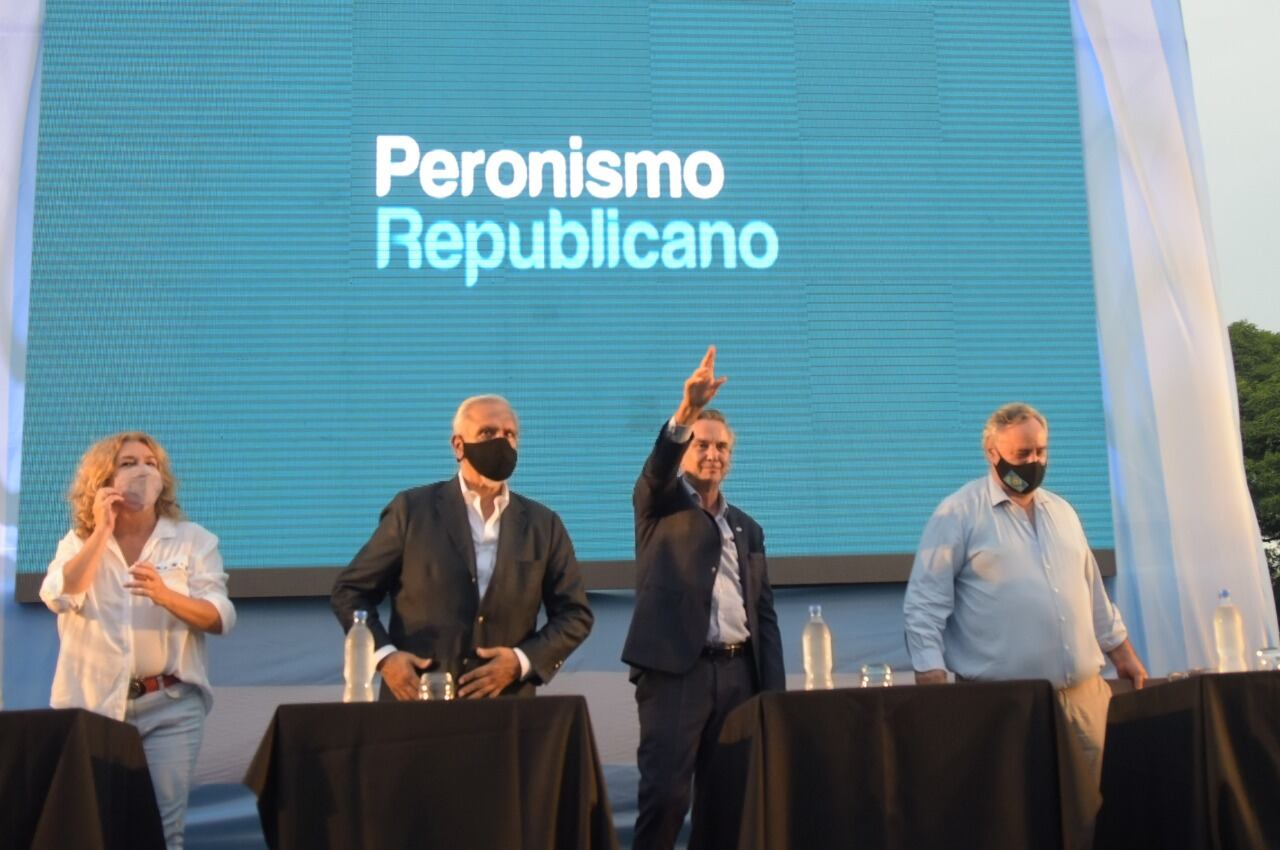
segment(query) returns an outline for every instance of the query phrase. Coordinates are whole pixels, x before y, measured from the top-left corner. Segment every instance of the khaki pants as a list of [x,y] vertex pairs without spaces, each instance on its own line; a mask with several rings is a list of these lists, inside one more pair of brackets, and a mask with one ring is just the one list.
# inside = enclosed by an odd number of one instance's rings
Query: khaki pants
[[1057,691],[1058,700],[1070,728],[1079,742],[1092,772],[1095,789],[1100,787],[1103,752],[1111,690],[1101,676],[1095,676],[1080,683]]

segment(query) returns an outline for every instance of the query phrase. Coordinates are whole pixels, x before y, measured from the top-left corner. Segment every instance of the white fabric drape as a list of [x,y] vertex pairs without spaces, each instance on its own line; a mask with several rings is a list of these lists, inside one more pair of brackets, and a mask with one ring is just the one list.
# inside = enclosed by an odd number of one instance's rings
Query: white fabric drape
[[1245,483],[1233,365],[1214,286],[1215,263],[1207,192],[1181,13],[1178,1],[1073,0],[1073,15],[1110,460],[1118,567],[1115,597],[1153,674],[1216,665],[1213,619],[1219,588],[1229,589],[1244,618],[1247,653],[1275,640],[1277,623],[1260,535]]
[[29,167],[34,155],[34,144],[24,144],[24,139],[34,139],[34,119],[28,124],[28,114],[40,43],[43,8],[42,0],[8,0],[0,5],[0,369],[0,510],[0,708],[4,707],[3,690],[6,609],[11,605],[16,547],[17,483],[20,449],[22,390],[25,368],[25,297],[30,257],[30,210],[19,225],[20,194],[29,202],[30,186],[22,186],[25,154]]

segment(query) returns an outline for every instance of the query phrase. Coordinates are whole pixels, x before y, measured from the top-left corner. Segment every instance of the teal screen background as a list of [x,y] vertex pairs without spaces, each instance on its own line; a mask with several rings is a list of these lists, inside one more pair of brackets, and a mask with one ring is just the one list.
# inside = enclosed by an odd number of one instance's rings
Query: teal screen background
[[[47,6],[21,491],[19,571],[43,571],[69,521],[64,495],[82,451],[99,436],[134,427],[154,433],[172,454],[187,515],[218,534],[230,569],[344,565],[373,530],[380,510],[398,490],[456,473],[448,440],[454,407],[470,393],[501,392],[517,406],[523,431],[514,488],[560,512],[584,561],[627,559],[632,555],[631,487],[654,438],[707,345],[716,343],[727,382],[718,401],[739,434],[728,496],[763,523],[774,556],[910,553],[938,499],[985,470],[978,439],[987,413],[1005,400],[1029,400],[1050,417],[1054,449],[1047,485],[1075,504],[1095,548],[1114,544],[1069,6],[1066,2],[439,2],[157,3],[60,0]],[[777,232],[778,258],[770,268],[487,270],[468,288],[461,270],[375,268],[376,210],[386,204],[414,206],[427,221],[545,222],[551,207],[584,222],[593,208],[618,208],[622,221],[765,221]],[[584,149],[714,151],[724,164],[725,186],[716,198],[496,198],[486,192],[434,201],[409,177],[380,199],[373,188],[376,136],[410,134],[424,150],[567,150],[570,134],[584,137]]]

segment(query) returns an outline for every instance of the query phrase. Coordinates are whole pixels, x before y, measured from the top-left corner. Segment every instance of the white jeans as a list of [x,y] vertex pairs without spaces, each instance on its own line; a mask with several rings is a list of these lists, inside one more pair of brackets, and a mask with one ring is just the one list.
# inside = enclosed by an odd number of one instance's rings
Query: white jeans
[[199,689],[193,685],[180,683],[173,687],[154,692],[128,701],[125,720],[137,728],[143,744],[162,822],[168,850],[181,850],[184,845],[184,831],[188,794],[202,740],[205,712],[204,703]]

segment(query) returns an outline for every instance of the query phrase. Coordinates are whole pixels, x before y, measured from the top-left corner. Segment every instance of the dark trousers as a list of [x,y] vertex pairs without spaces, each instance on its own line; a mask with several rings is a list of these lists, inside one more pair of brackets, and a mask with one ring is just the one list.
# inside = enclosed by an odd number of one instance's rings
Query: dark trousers
[[[750,652],[733,658],[700,658],[691,671],[679,676],[647,669],[635,684],[641,734],[637,757],[640,774],[638,812],[632,850],[669,850],[674,846],[689,807],[693,777],[705,775],[727,715],[756,692]],[[694,815],[697,819],[700,808],[695,799]],[[698,798],[702,790],[695,787]]]

